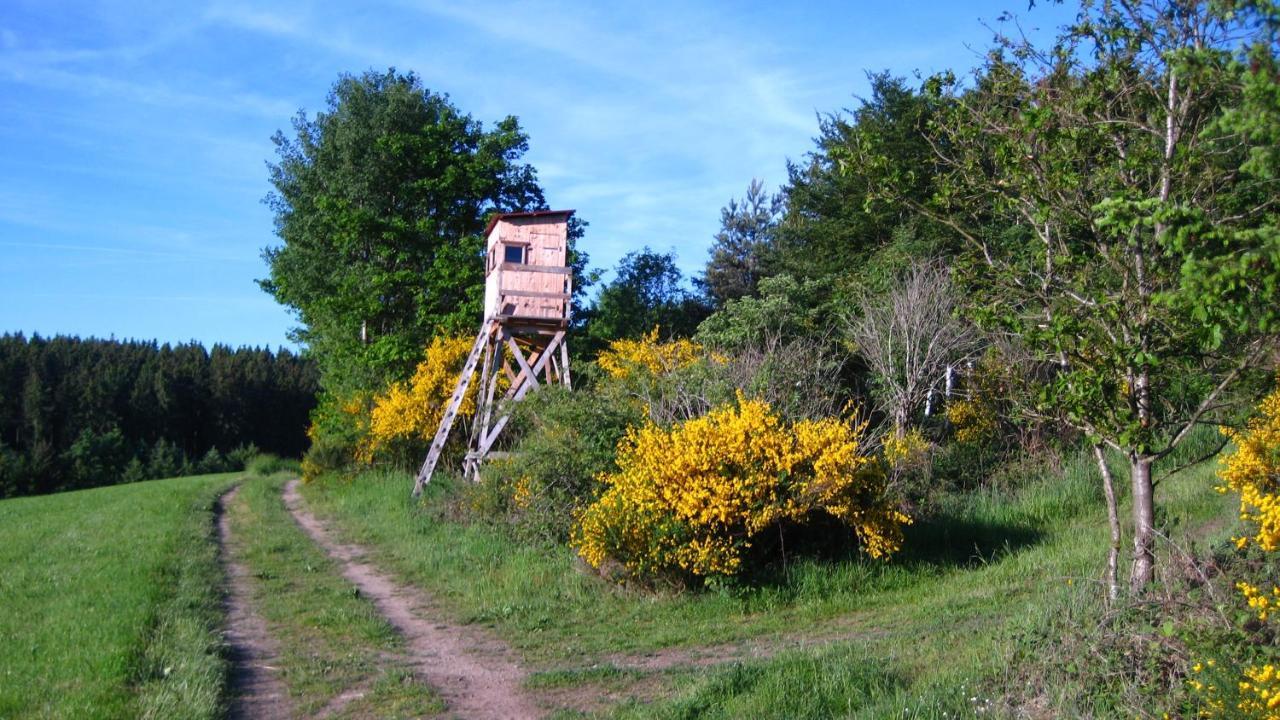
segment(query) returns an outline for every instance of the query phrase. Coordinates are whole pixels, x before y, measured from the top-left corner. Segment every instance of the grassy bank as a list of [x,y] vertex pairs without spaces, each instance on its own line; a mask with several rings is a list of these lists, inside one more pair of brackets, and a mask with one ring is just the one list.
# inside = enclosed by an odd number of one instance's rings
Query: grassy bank
[[[303,489],[314,510],[335,520],[349,537],[373,548],[377,561],[410,582],[434,591],[461,619],[491,625],[558,683],[618,685],[620,675],[607,672],[619,655],[742,642],[800,648],[712,670],[686,669],[663,675],[660,702],[622,706],[623,714],[666,717],[821,717],[833,714],[860,717],[949,717],[977,712],[985,701],[972,689],[1001,672],[1013,635],[1060,613],[1094,592],[1105,555],[1105,517],[1092,458],[1080,455],[1059,471],[1028,479],[1014,493],[978,491],[949,498],[934,517],[917,522],[908,533],[906,551],[889,563],[860,559],[800,560],[774,581],[716,591],[658,594],[616,589],[580,571],[569,549],[515,544],[501,529],[437,520],[408,501],[409,477],[396,474],[370,474],[349,482],[319,482]],[[1229,501],[1213,492],[1213,465],[1203,465],[1163,483],[1159,492],[1174,541],[1209,531],[1225,535],[1232,513]]]
[[438,713],[444,708],[431,690],[416,680],[400,656],[404,643],[368,600],[359,595],[352,584],[341,577],[340,568],[296,525],[280,498],[286,474],[277,475],[246,480],[228,509],[233,541],[229,553],[248,568],[253,582],[253,602],[280,648],[283,681],[296,711],[309,717],[345,695],[340,707],[331,707],[341,717],[411,718]]
[[0,717],[97,717],[210,718],[220,716],[225,667],[220,654],[221,576],[213,535],[212,513],[217,496],[235,481],[234,474],[152,481],[48,496],[0,501]]

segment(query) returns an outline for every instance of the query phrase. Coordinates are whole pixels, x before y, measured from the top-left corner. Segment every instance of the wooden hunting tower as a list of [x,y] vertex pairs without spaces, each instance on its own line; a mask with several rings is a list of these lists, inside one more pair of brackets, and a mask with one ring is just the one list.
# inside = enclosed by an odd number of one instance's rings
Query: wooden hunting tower
[[[479,332],[468,356],[423,465],[416,479],[413,494],[417,497],[431,477],[479,363],[481,378],[464,472],[474,478],[510,417],[510,404],[518,401],[542,382],[571,385],[566,337],[571,311],[572,277],[567,255],[568,222],[573,210],[507,213],[495,216],[486,227],[486,274],[484,315]],[[500,380],[505,375],[511,382],[501,398],[496,398]]]

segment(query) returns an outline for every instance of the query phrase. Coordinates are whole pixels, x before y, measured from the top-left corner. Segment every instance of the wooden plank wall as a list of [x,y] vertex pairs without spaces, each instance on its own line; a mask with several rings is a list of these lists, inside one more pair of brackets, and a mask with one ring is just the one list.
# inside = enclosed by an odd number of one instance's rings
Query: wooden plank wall
[[[554,320],[567,318],[567,300],[558,296],[568,294],[570,277],[567,273],[523,271],[502,263],[503,255],[501,244],[519,244],[527,246],[526,263],[541,268],[565,268],[567,261],[567,225],[565,221],[549,222],[544,218],[513,218],[499,221],[489,239],[488,247],[494,252],[498,266],[491,271],[486,283],[486,315],[496,311],[504,315]],[[497,307],[496,295],[508,293],[537,293],[537,295],[506,295],[501,307]]]

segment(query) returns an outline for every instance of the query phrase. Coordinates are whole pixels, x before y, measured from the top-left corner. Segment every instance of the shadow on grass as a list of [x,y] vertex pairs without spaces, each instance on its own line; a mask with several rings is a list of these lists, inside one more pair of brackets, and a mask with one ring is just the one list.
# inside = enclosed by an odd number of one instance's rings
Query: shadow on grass
[[[892,565],[909,570],[913,568],[963,569],[979,566],[1032,547],[1043,540],[1045,534],[1034,526],[981,520],[968,517],[942,513],[921,519],[904,529],[903,549],[891,559]],[[867,562],[852,532],[836,520],[823,518],[802,526],[788,526],[776,535],[760,535],[751,549],[755,559],[743,564],[759,569],[740,578],[743,585],[758,587],[780,587],[789,582],[783,556],[788,562],[805,561],[834,565]]]
[[1031,547],[1042,541],[1045,533],[1029,525],[994,522],[942,514],[921,519],[906,529],[903,549],[894,562],[942,567],[965,568],[987,563],[1001,556],[1010,555]]

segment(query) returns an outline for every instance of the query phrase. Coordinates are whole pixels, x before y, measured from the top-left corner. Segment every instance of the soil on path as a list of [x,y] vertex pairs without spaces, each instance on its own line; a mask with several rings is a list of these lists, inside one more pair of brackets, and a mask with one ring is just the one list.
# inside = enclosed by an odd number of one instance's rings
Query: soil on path
[[233,720],[285,720],[291,717],[291,708],[285,686],[278,675],[279,659],[278,649],[267,629],[265,621],[251,608],[249,571],[234,558],[231,549],[234,541],[226,508],[238,492],[237,486],[221,496],[216,507],[219,553],[228,582],[225,599],[227,623],[225,639],[229,646],[231,667],[230,686],[231,703],[227,716]]
[[296,521],[313,540],[341,565],[344,576],[372,601],[379,611],[407,640],[414,665],[422,678],[441,694],[451,713],[466,718],[498,718],[510,720],[539,717],[540,712],[521,687],[525,674],[513,658],[508,646],[478,628],[450,623],[423,591],[398,583],[366,561],[364,548],[336,541],[325,525],[307,510],[298,489],[299,480],[292,480],[284,488],[284,502]]

